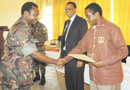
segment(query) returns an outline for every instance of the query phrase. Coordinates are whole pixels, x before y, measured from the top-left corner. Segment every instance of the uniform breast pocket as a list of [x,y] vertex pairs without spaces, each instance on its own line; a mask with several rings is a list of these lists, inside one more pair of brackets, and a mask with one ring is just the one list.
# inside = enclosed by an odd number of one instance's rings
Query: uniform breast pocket
[[106,48],[108,45],[107,44],[107,40],[106,42],[105,37],[98,37],[98,40],[97,38],[96,43],[94,49],[99,52],[104,52],[105,54]]
[[98,37],[98,43],[101,44],[105,42],[105,37]]

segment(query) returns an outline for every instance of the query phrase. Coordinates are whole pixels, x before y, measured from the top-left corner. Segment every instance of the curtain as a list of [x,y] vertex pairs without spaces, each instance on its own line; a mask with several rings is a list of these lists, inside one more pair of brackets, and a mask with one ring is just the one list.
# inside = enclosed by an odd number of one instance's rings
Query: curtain
[[121,30],[124,37],[125,41],[127,45],[130,45],[130,34],[129,36],[130,32],[130,16],[129,18],[130,12],[130,0],[114,0],[114,8],[113,12],[114,10],[113,17],[113,23],[114,23],[118,26],[119,26]]
[[[69,19],[68,18],[66,15],[64,10],[65,8],[66,3],[70,1],[75,2],[77,6],[77,13],[76,11],[77,15],[78,15],[84,18],[85,20],[85,17],[84,10],[87,5],[93,2],[94,2],[98,3],[101,7],[103,11],[103,17],[104,17],[108,20],[110,20],[110,0],[52,0],[53,2],[53,39],[57,39],[59,35],[62,35],[64,24],[65,20]],[[89,25],[88,23],[88,27],[90,27]]]
[[[89,4],[93,2],[95,2],[95,0],[84,0],[80,1],[82,0],[77,0],[76,4],[77,6],[77,15],[79,15],[79,16],[84,18],[85,19],[86,19],[85,12],[84,14],[85,8],[88,4]],[[88,23],[88,28],[90,28],[91,27]]]
[[[84,18],[86,17],[84,13],[85,7],[91,3],[98,3],[101,7],[103,12],[102,16],[103,14],[103,17],[110,21],[110,0],[84,0],[80,1],[82,0],[77,0],[77,4],[76,2],[77,6],[77,15],[78,15]],[[88,28],[90,28],[91,27],[88,23]]]
[[39,22],[41,20],[44,14],[47,3],[47,0],[34,0],[34,2],[38,5],[39,9]]
[[57,39],[59,35],[62,35],[64,24],[65,20],[69,19],[68,18],[65,13],[64,8],[65,10],[65,6],[67,2],[72,1],[74,2],[74,0],[52,0],[53,5],[52,3],[53,9],[53,16],[52,14],[53,18],[53,39]]
[[111,2],[110,4],[111,0],[93,0],[100,5],[102,9],[102,16],[109,21],[110,21],[110,14],[111,6],[110,8],[111,4]]
[[82,0],[78,0],[76,1],[77,9],[77,14],[82,17],[85,18],[85,14],[84,13],[85,7],[89,4],[93,2],[95,2],[95,0],[84,0],[80,1]]

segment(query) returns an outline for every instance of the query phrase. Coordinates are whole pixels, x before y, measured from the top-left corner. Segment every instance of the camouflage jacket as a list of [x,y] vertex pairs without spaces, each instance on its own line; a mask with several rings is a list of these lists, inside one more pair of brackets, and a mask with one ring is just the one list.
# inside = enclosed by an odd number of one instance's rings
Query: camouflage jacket
[[[37,51],[36,45],[35,45],[31,36],[31,32],[32,28],[29,27],[29,24],[28,26],[26,22],[22,17],[18,19],[14,24],[9,31],[9,32],[5,41],[4,46],[3,54],[0,62],[8,69],[5,70],[11,71],[17,76],[23,76],[22,78],[26,79],[25,80],[24,84],[32,83],[32,79],[31,78],[28,82],[28,79],[26,75],[30,75],[28,76],[32,77],[32,66],[33,60],[30,55],[32,53],[36,51]],[[6,78],[6,75],[2,75],[5,76]],[[4,74],[3,71],[2,73]]]
[[[37,23],[35,28],[33,28],[32,33],[32,38],[39,41],[40,40],[46,39],[47,41],[48,38],[47,29],[45,25],[39,22]],[[44,42],[39,42],[41,43],[36,43],[36,45],[38,49],[38,51],[44,54],[45,54],[45,51]]]

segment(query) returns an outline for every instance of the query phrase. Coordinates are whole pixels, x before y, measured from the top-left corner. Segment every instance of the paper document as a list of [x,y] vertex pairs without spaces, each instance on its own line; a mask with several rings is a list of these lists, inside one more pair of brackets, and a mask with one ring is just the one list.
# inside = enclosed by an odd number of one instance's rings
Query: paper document
[[68,55],[73,57],[79,59],[90,62],[93,62],[96,61],[91,58],[83,54],[68,54]]

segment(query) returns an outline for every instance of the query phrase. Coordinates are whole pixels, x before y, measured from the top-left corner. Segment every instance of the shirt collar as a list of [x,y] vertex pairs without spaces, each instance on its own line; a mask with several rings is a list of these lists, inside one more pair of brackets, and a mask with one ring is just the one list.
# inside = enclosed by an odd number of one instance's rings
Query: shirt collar
[[27,21],[22,17],[20,17],[20,18],[24,24],[28,27],[32,29],[32,26],[30,25],[28,25]]
[[72,22],[73,22],[76,16],[76,14],[74,14],[70,19],[72,24]]
[[103,16],[99,24],[100,25],[96,25],[98,26],[105,25],[107,21]]
[[99,25],[96,26],[95,24],[92,28],[94,30],[97,28],[95,27],[105,26],[105,25],[107,21],[103,16],[99,24]]

